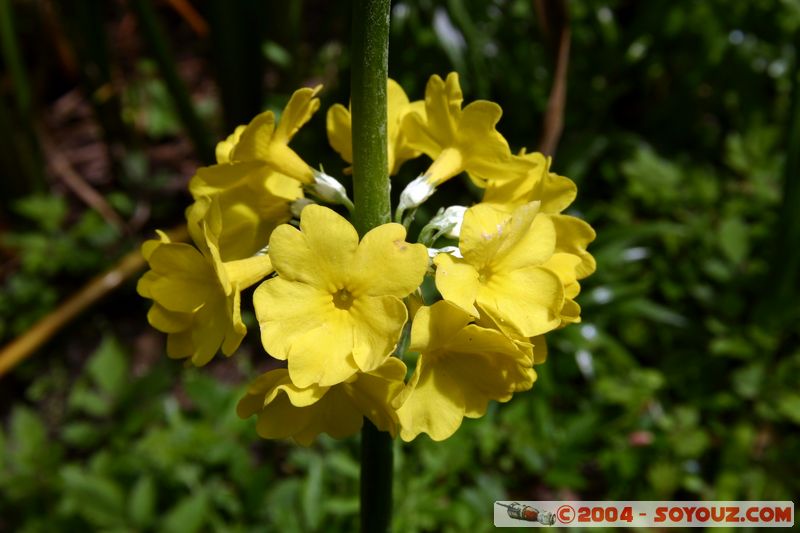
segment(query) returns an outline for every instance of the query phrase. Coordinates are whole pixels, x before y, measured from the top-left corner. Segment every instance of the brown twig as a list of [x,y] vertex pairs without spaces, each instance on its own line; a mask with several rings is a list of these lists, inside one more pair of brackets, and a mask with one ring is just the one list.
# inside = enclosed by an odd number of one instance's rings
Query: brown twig
[[[113,268],[91,280],[81,289],[19,337],[0,350],[0,378],[33,353],[61,329],[85,310],[107,295],[144,268],[145,262],[138,248],[125,255]],[[167,232],[173,241],[187,240],[188,236],[185,226],[181,226]]]
[[547,155],[554,155],[563,130],[567,88],[567,77],[571,40],[571,33],[568,8],[565,0],[534,0],[534,4],[542,31],[554,51],[555,61],[553,80],[547,106],[543,120],[542,136],[539,145],[539,151]]
[[126,223],[106,200],[74,170],[70,162],[45,131],[41,128],[37,135],[47,156],[48,164],[55,175],[59,177],[64,184],[85,203],[96,211],[111,225],[115,227],[123,234],[126,230]]
[[206,37],[209,32],[209,27],[206,21],[197,11],[188,0],[167,0],[167,2],[188,24],[199,37]]

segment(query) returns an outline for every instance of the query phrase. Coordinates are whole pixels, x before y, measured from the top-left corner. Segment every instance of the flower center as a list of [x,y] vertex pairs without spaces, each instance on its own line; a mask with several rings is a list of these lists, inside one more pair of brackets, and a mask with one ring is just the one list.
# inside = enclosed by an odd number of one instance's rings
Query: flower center
[[484,285],[487,284],[492,274],[491,269],[487,266],[482,268],[479,271],[479,282]]
[[344,310],[348,309],[352,306],[353,300],[353,296],[347,289],[341,289],[333,294],[333,302],[336,307]]

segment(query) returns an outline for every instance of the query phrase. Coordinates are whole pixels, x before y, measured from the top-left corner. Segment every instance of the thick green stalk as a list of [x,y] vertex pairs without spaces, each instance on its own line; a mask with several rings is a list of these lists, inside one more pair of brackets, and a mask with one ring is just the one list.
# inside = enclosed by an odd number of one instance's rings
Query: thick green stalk
[[188,90],[178,74],[175,61],[163,30],[150,0],[133,0],[132,4],[137,14],[141,27],[142,34],[149,45],[163,77],[166,86],[172,97],[178,113],[200,159],[207,164],[211,164],[215,162],[214,149],[209,134],[199,117],[192,103]]
[[353,223],[361,236],[374,227],[389,221],[391,208],[389,191],[387,147],[387,103],[389,0],[355,0],[353,4],[351,93],[354,195],[355,210]]
[[[353,4],[351,94],[354,197],[353,223],[361,236],[378,225],[390,222],[391,212],[387,148],[387,103],[389,0],[355,0]],[[361,532],[378,533],[389,531],[391,522],[392,492],[392,440],[389,434],[378,430],[370,421],[365,420],[362,436],[361,465]]]

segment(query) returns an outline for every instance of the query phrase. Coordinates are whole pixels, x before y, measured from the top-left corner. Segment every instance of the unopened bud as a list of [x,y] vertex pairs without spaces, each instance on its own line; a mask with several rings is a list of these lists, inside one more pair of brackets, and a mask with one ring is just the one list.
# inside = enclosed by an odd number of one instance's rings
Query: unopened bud
[[459,238],[464,215],[466,211],[466,207],[462,206],[451,206],[433,217],[429,223],[437,232],[441,232],[443,236],[453,239]]
[[344,186],[334,178],[320,171],[314,172],[314,183],[308,187],[312,194],[325,202],[336,204],[349,205],[353,205],[348,197]]
[[405,189],[401,192],[398,208],[398,212],[402,213],[409,209],[417,208],[431,196],[435,190],[435,187],[429,183],[425,175],[421,175],[408,184]]

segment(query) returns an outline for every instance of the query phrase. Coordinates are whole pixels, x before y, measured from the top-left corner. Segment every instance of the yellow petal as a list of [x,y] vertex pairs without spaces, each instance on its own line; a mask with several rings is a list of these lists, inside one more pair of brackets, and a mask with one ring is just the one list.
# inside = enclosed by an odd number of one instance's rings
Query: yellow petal
[[331,386],[345,381],[360,370],[353,358],[354,334],[346,313],[337,310],[321,317],[322,323],[316,328],[299,333],[293,337],[287,356],[289,374],[294,384],[299,387],[307,387],[312,385]]
[[447,301],[440,301],[431,306],[427,306],[420,308],[412,324],[409,350],[417,352],[427,352],[438,349],[447,344],[451,338],[466,326],[473,319],[469,314]]
[[565,289],[565,296],[569,298],[574,298],[579,293],[580,287],[576,278],[576,272],[582,260],[578,256],[562,252],[556,252],[543,266],[556,273],[559,277]]
[[189,357],[194,353],[194,346],[192,340],[192,333],[190,329],[182,332],[170,333],[167,337],[167,356],[174,359],[179,359]]
[[366,296],[356,298],[348,311],[352,327],[352,354],[358,369],[364,372],[369,372],[379,367],[394,350],[403,327],[407,319],[407,311],[405,305],[400,299],[393,296],[384,296],[372,297]]
[[[244,130],[238,143],[232,153],[232,160],[237,161],[250,161],[257,160],[263,162],[272,168],[304,183],[313,183],[313,171],[296,153],[287,146],[288,139],[287,134],[294,133],[294,124],[291,120],[296,119],[297,115],[290,115],[286,127],[280,126],[276,131],[274,115],[270,110],[255,117]],[[315,111],[319,104],[315,98],[316,107],[312,106]]]
[[295,339],[311,330],[320,326],[330,311],[334,309],[330,295],[307,284],[287,280],[278,276],[264,282],[254,291],[253,300],[257,319],[261,327],[261,338],[265,350],[277,359],[285,360]]
[[506,141],[495,128],[502,114],[502,110],[499,105],[488,101],[477,101],[468,105],[463,109],[459,123],[459,149],[465,156],[465,167],[472,178],[477,178],[478,184],[484,186],[487,179],[510,179],[503,174],[508,171],[507,167],[511,160],[511,153]]
[[449,437],[460,427],[466,403],[460,385],[447,371],[437,372],[441,367],[428,365],[423,354],[418,361],[413,375],[407,387],[410,392],[405,398],[404,403],[396,410],[401,428],[400,437],[407,442],[412,440],[421,433],[427,433],[434,441],[440,441]]
[[575,199],[577,195],[577,187],[573,181],[566,177],[556,174],[548,172],[546,173],[542,182],[540,190],[535,192],[531,197],[532,200],[539,200],[541,203],[541,210],[545,213],[559,213],[568,207]]
[[426,180],[432,187],[437,187],[449,179],[463,171],[465,167],[465,153],[458,148],[450,147],[444,147],[435,157],[433,162],[425,172]]
[[300,225],[302,232],[288,225],[278,226],[270,238],[269,256],[276,271],[285,279],[301,281],[332,293],[342,288],[353,273],[351,268],[358,245],[358,236],[352,225],[345,219],[330,209],[316,205],[310,205],[302,210]]
[[492,268],[503,270],[513,270],[534,265],[542,265],[551,258],[555,250],[557,237],[555,228],[549,217],[535,215],[530,217],[531,212],[527,205],[515,211],[509,230],[509,236],[498,249]]
[[470,317],[444,300],[419,311],[412,327],[411,347],[421,353],[415,373],[403,393],[395,400],[402,429],[400,434],[404,440],[412,440],[419,432],[427,432],[435,441],[447,438],[458,428],[464,416],[475,417],[483,415],[490,400],[507,401],[514,392],[530,388],[535,375],[531,370],[532,361],[528,354],[519,350],[514,342],[498,331],[467,323]]
[[215,154],[218,163],[226,163],[230,161],[231,154],[246,126],[244,125],[240,125],[235,128],[234,132],[227,137],[224,141],[219,142],[216,146]]
[[435,283],[437,288],[445,300],[450,301],[473,316],[478,316],[478,311],[474,304],[479,288],[479,272],[471,265],[454,258],[448,254],[438,254],[434,260],[436,267]]
[[148,322],[156,329],[165,333],[177,333],[189,329],[192,323],[192,313],[187,313],[175,312],[165,308],[156,302],[154,302],[147,314]]
[[269,156],[269,148],[272,142],[276,122],[274,113],[271,111],[266,111],[254,117],[242,132],[239,141],[231,153],[231,160],[236,161],[266,161]]
[[243,290],[260,281],[274,270],[270,259],[268,255],[262,255],[224,263],[224,267],[231,284],[239,290]]
[[531,341],[533,346],[533,364],[536,365],[544,363],[547,359],[548,354],[548,350],[545,335],[532,337]]
[[389,432],[394,438],[396,434],[398,421],[396,412],[392,406],[392,402],[403,388],[405,375],[407,370],[405,364],[397,358],[390,357],[383,365],[371,372],[359,374],[357,379],[353,382],[342,385],[352,402],[362,414],[372,421],[379,430]]
[[[303,209],[301,216],[300,226],[314,260],[310,263],[296,266],[308,269],[308,264],[314,264],[316,269],[326,278],[331,286],[338,288],[341,281],[348,278],[350,273],[355,254],[358,247],[358,235],[351,223],[331,209],[314,204]],[[272,241],[269,254],[272,258]]]
[[564,300],[564,291],[558,276],[547,269],[533,266],[513,271],[493,274],[486,285],[481,285],[477,297],[477,305],[497,322],[501,324],[509,323],[527,337],[539,335],[556,328],[560,322],[558,315]]
[[243,418],[256,413],[279,396],[281,392],[285,393],[292,405],[296,407],[305,407],[313,404],[324,396],[329,388],[312,386],[307,388],[299,388],[292,383],[287,369],[282,368],[269,371],[259,376],[248,385],[246,396],[242,399],[237,407],[237,414]]
[[319,433],[327,433],[336,438],[342,438],[358,433],[363,423],[363,417],[353,406],[346,394],[342,391],[335,388],[329,390],[318,402],[306,407],[297,407],[291,404],[286,395],[280,394],[261,411],[256,428],[262,438],[284,438],[291,437],[301,445],[308,446]]
[[465,260],[477,268],[480,268],[492,261],[508,231],[507,227],[510,221],[510,216],[486,204],[477,204],[466,210],[463,221],[459,241],[459,247]]
[[482,202],[490,205],[495,208],[511,214],[515,209],[538,198],[534,197],[534,192],[541,184],[543,177],[546,173],[546,160],[542,154],[534,152],[523,157],[512,156],[512,164],[507,165],[507,169],[488,180]]
[[436,158],[442,150],[443,146],[439,140],[433,136],[432,132],[427,128],[427,120],[425,115],[412,111],[403,117],[401,124],[401,129],[405,138],[406,143],[410,149],[424,153],[432,159]]
[[451,144],[447,141],[455,138],[458,132],[458,123],[463,96],[460,86],[457,73],[451,72],[444,81],[437,75],[431,76],[426,86],[425,100],[427,123],[433,134],[444,145]]
[[230,319],[224,300],[220,299],[215,301],[210,301],[207,306],[201,309],[196,313],[192,331],[192,343],[195,349],[190,360],[196,366],[202,366],[208,363],[220,349],[229,327]]
[[514,392],[526,390],[532,386],[534,374],[529,371],[532,364],[531,358],[517,347],[515,343],[498,331],[484,328],[473,324],[467,326],[451,339],[446,348],[446,356],[439,362],[461,385],[464,390],[465,406],[465,416],[473,418],[484,416],[489,400],[504,402],[509,400]]
[[142,245],[141,249],[142,255],[146,261],[149,261],[151,255],[157,248],[163,244],[171,242],[169,238],[163,231],[157,230],[158,236],[159,234],[159,239],[153,239],[145,241]]
[[588,244],[594,240],[596,236],[594,231],[589,224],[575,217],[564,215],[548,215],[555,226],[557,236],[556,251],[570,253],[576,255],[581,258],[581,262],[576,269],[576,273],[577,279],[582,279],[588,276],[594,272],[596,268],[596,264],[593,256],[586,251]]
[[238,348],[247,333],[247,328],[242,320],[240,306],[240,302],[241,294],[237,287],[227,298],[227,316],[229,319],[223,343],[221,349],[224,355],[231,356]]
[[280,121],[273,137],[276,142],[287,144],[289,141],[297,132],[313,115],[319,109],[320,101],[316,96],[322,88],[322,84],[312,88],[302,88],[295,91],[281,114]]
[[245,182],[256,179],[266,174],[268,170],[263,162],[253,160],[222,164],[199,168],[189,183],[189,189],[194,199],[221,193],[226,190],[241,185]]
[[349,110],[340,104],[335,104],[329,108],[326,119],[326,126],[329,142],[332,148],[348,163],[352,163],[352,143],[351,116]]
[[185,244],[172,244],[163,246],[153,252],[150,263],[154,273],[159,275],[150,277],[149,291],[162,306],[172,311],[185,312],[192,312],[222,292],[217,280],[216,275],[206,259],[194,248]]
[[426,247],[421,244],[411,244],[406,241],[406,230],[402,225],[392,223],[379,226],[368,232],[359,243],[351,268],[353,277],[352,282],[353,290],[361,294],[372,296],[389,295],[403,298],[420,286],[428,266],[428,256]]

